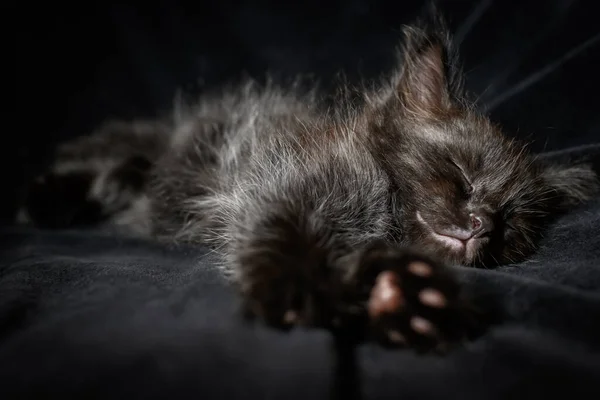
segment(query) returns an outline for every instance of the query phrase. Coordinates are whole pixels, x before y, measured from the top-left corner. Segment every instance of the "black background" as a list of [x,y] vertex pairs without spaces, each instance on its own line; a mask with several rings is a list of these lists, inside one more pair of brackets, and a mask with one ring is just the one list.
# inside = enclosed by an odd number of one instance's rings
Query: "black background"
[[[152,242],[83,231],[46,232],[32,229],[1,228],[0,239],[0,397],[17,391],[43,398],[239,398],[310,399],[327,398],[334,371],[330,336],[319,330],[297,330],[288,335],[242,324],[235,311],[238,298],[223,283],[203,248],[169,249]],[[150,116],[168,112],[177,88],[198,93],[248,74],[260,79],[268,69],[283,81],[299,73],[310,73],[326,82],[341,67],[351,76],[375,76],[389,67],[401,24],[409,21],[424,7],[420,1],[349,1],[147,2],[142,6],[97,2],[3,5],[8,54],[14,50],[15,75],[5,74],[6,87],[15,87],[16,112],[10,111],[3,131],[1,213],[8,222],[20,194],[19,183],[42,168],[57,141],[88,132],[104,119]],[[546,235],[538,253],[526,262],[493,270],[459,269],[463,287],[478,307],[495,312],[503,321],[478,340],[442,358],[417,355],[409,351],[391,352],[369,345],[359,348],[357,376],[365,399],[459,398],[470,399],[599,398],[600,311],[600,199],[596,199],[561,219]],[[441,3],[460,44],[470,88],[509,134],[534,140],[533,150],[552,150],[599,142],[600,126],[598,107],[600,39],[594,1],[443,1]],[[568,148],[558,158],[585,158],[599,161],[600,145],[577,151]]]
[[[6,5],[6,27],[14,42],[15,80],[8,76],[7,87],[16,87],[16,114],[11,113],[4,134],[2,178],[7,186],[1,206],[3,221],[12,215],[19,193],[16,189],[23,180],[42,168],[56,142],[73,136],[87,133],[107,118],[134,118],[168,113],[178,89],[197,94],[247,74],[261,80],[268,71],[284,82],[299,74],[308,74],[327,83],[336,71],[342,70],[352,77],[374,77],[391,67],[393,47],[398,43],[402,24],[411,22],[426,7],[423,1],[354,0],[320,1],[152,1],[137,5],[104,1]],[[480,104],[511,134],[535,141],[534,150],[553,149],[597,141],[600,122],[596,98],[600,85],[600,76],[597,72],[600,57],[599,31],[592,1],[455,0],[438,2],[459,44],[469,89],[480,97]]]

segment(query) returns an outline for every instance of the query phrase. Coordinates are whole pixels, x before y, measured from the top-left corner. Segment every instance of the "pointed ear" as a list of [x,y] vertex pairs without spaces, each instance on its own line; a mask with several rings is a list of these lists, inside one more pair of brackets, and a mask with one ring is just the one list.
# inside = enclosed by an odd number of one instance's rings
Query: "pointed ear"
[[556,193],[560,200],[560,206],[565,207],[574,206],[592,198],[600,193],[600,182],[592,167],[588,165],[579,165],[571,166],[551,165],[544,167],[542,175],[544,179]]
[[457,100],[463,96],[461,72],[457,67],[457,61],[451,48],[449,36],[443,27],[428,30],[412,27],[404,28],[405,42],[402,52],[402,65],[397,90],[398,96],[402,106],[408,114],[417,117],[432,117],[442,113],[446,113],[457,106]]

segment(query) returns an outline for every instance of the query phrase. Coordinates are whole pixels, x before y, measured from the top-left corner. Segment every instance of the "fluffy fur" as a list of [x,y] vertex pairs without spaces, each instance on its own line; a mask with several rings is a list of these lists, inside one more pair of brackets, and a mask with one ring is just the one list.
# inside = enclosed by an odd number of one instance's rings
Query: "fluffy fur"
[[[195,104],[179,108],[171,120],[109,124],[93,134],[62,146],[51,171],[36,184],[20,219],[57,227],[91,219],[73,217],[88,212],[84,206],[70,207],[67,218],[45,223],[43,210],[51,196],[70,196],[78,202],[95,205],[97,219],[128,226],[163,240],[208,245],[220,256],[222,271],[236,282],[252,313],[277,326],[303,323],[330,326],[351,315],[365,315],[369,292],[380,270],[404,267],[414,260],[423,260],[446,278],[444,264],[487,266],[520,261],[532,253],[551,218],[590,197],[597,189],[597,179],[589,166],[543,166],[520,144],[503,136],[499,128],[477,112],[464,93],[460,68],[443,23],[405,27],[396,71],[376,90],[344,88],[334,107],[323,107],[316,94],[249,83],[213,96],[207,95]],[[447,286],[432,284],[440,294],[452,298]],[[78,184],[64,185],[65,180],[79,176]],[[403,325],[400,332],[406,336],[409,329]]]

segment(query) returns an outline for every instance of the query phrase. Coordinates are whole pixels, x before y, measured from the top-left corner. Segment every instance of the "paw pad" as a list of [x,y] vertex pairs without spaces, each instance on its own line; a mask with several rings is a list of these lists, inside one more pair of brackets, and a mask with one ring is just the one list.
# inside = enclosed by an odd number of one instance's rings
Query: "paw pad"
[[377,276],[375,284],[372,289],[368,304],[368,312],[371,318],[377,318],[384,314],[392,314],[400,312],[403,305],[403,294],[400,288],[400,283],[398,275],[396,273],[389,271],[384,271]]
[[446,307],[447,303],[446,297],[439,291],[431,288],[426,288],[420,291],[418,296],[420,301],[425,305],[435,308],[442,308]]
[[416,332],[423,335],[430,336],[435,335],[435,327],[431,322],[424,318],[417,316],[411,318],[410,323],[411,328]]
[[[415,259],[414,255],[409,261],[401,256],[392,258],[383,258],[374,266],[383,268],[377,274],[368,299],[367,310],[374,334],[388,345],[409,346],[424,349],[442,346],[449,340],[453,340],[454,330],[461,329],[453,324],[456,305],[455,281],[444,267],[423,259]],[[460,325],[458,318],[455,323]]]
[[413,262],[408,265],[408,271],[415,275],[422,277],[430,277],[433,273],[431,266],[423,262],[416,261],[418,262]]

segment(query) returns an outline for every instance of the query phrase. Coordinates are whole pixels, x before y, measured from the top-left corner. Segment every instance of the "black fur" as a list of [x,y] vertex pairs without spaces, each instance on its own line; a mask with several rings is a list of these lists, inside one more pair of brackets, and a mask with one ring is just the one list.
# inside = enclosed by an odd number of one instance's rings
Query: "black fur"
[[[34,184],[20,219],[58,228],[79,221],[105,220],[166,241],[209,244],[220,257],[223,272],[232,278],[244,297],[249,313],[278,328],[304,324],[363,331],[383,340],[426,348],[460,340],[469,326],[466,306],[448,264],[487,266],[520,261],[534,252],[539,238],[553,218],[596,193],[598,180],[586,165],[544,166],[521,144],[506,138],[497,127],[476,111],[464,92],[460,68],[448,32],[437,18],[434,24],[406,26],[397,69],[377,90],[357,90],[344,86],[334,109],[323,108],[315,93],[305,94],[268,85],[262,89],[251,83],[211,96],[180,110],[168,121],[107,125],[91,135],[62,146],[48,176]],[[79,176],[77,200],[102,206],[92,218],[53,218],[50,225],[38,207],[75,176]],[[386,271],[392,271],[399,280],[394,292],[402,296],[402,307],[380,319],[367,312],[376,280]],[[444,303],[436,308],[422,296],[426,289]],[[420,262],[429,267],[427,275],[414,274],[414,265]]]

